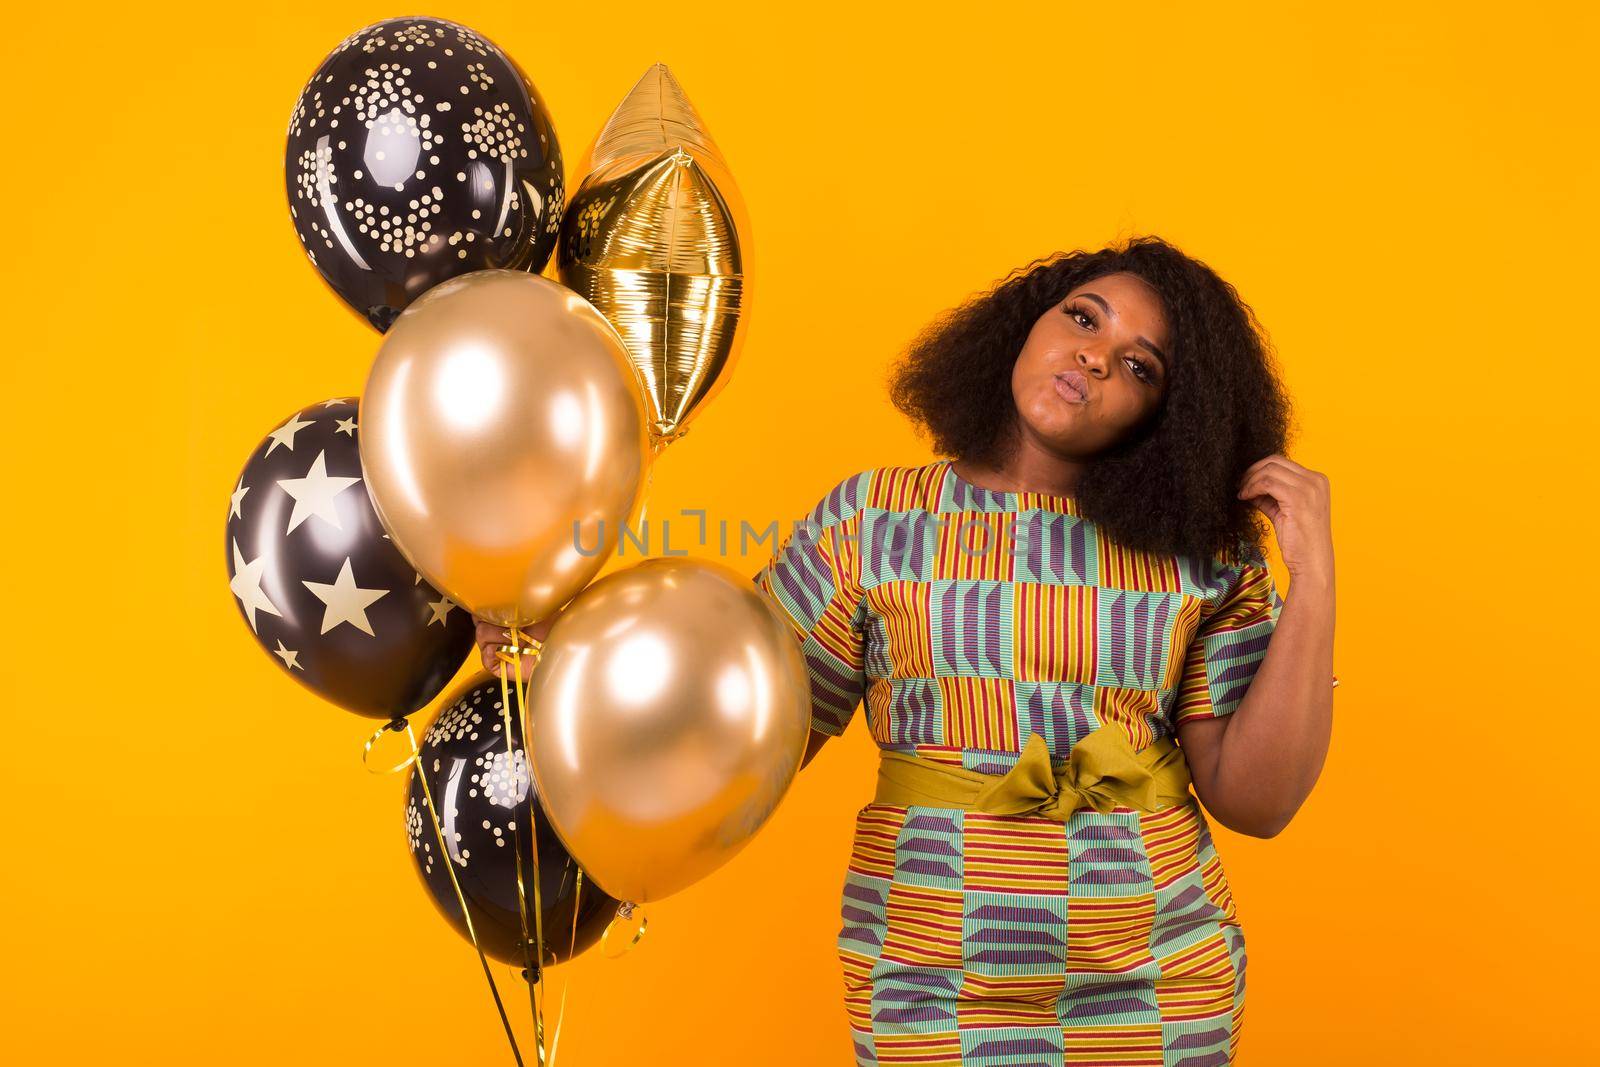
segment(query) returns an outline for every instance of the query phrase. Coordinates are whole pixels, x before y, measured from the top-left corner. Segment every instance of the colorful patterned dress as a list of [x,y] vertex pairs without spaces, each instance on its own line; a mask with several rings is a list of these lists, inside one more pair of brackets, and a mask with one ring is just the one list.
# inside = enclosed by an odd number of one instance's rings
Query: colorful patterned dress
[[[1011,768],[1032,732],[1043,735],[1059,768],[1077,740],[1105,723],[1127,731],[1136,749],[1175,732],[1176,723],[1234,711],[1264,655],[1282,604],[1261,556],[1231,551],[1206,560],[1122,548],[1077,514],[1073,498],[975,487],[943,460],[923,466],[874,468],[843,480],[787,536],[755,580],[791,617],[809,668],[815,731],[837,736],[864,700],[870,732],[879,746],[996,775]],[[1208,1067],[1230,1063],[1236,1050],[1244,997],[1245,945],[1227,880],[1197,804],[1144,814],[1122,806],[1105,815],[1084,807],[1067,821],[868,803],[857,816],[837,942],[856,1064],[950,1067],[1061,1065]]]

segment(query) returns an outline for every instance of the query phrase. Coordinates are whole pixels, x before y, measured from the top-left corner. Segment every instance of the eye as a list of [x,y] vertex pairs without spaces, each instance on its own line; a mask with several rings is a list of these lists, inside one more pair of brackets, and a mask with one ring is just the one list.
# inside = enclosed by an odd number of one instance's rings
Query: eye
[[1068,305],[1063,310],[1071,318],[1086,329],[1094,329],[1094,316],[1082,305]]
[[1130,357],[1125,357],[1125,361],[1137,379],[1153,385],[1155,379],[1154,374],[1143,361]]

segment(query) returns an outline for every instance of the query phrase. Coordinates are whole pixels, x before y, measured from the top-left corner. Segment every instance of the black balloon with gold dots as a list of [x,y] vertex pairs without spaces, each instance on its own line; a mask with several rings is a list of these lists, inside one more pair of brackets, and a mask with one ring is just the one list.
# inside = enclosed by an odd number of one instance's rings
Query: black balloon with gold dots
[[[407,834],[415,866],[439,911],[462,937],[469,937],[455,889],[458,884],[473,918],[473,930],[485,955],[520,968],[525,961],[517,861],[519,843],[529,909],[534,908],[533,871],[537,868],[545,964],[564,962],[598,942],[620,904],[597,887],[566,850],[544,810],[519,740],[514,736],[509,753],[503,729],[506,720],[501,682],[485,673],[469,679],[441,701],[441,709],[426,731],[409,780],[406,810]],[[441,821],[435,830],[417,774],[425,774]],[[448,846],[448,861],[440,847],[440,834]],[[445,862],[455,867],[454,886]]]
[[538,90],[511,58],[479,33],[449,21],[402,17],[376,23],[351,35],[322,62],[301,93],[290,118],[285,159],[286,186],[293,224],[308,256],[331,288],[360,315],[382,332],[420,293],[451,277],[489,267],[541,271],[556,247],[565,201],[562,158],[553,124]]

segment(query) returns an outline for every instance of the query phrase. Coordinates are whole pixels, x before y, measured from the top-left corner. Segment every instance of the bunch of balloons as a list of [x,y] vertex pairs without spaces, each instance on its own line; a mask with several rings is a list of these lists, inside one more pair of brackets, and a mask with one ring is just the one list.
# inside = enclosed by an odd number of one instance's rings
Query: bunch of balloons
[[[530,980],[599,939],[615,917],[686,887],[727,861],[769,818],[798,770],[808,733],[809,691],[801,652],[781,612],[744,577],[722,564],[681,558],[650,560],[594,580],[642,505],[649,465],[728,380],[748,302],[748,221],[728,167],[674,77],[658,63],[633,87],[592,142],[569,203],[555,127],[535,86],[505,52],[477,32],[447,21],[409,17],[379,22],[354,33],[325,58],[302,91],[289,123],[285,168],[291,219],[310,260],[332,291],[383,335],[360,399],[329,399],[294,412],[255,448],[231,494],[226,545],[231,590],[252,633],[281,669],[325,699],[412,737],[406,823],[413,856],[438,908],[485,955],[521,966]],[[444,697],[418,745],[405,717],[434,703],[473,648],[473,617],[502,626],[515,649],[524,626],[557,614],[527,684],[478,674]]]

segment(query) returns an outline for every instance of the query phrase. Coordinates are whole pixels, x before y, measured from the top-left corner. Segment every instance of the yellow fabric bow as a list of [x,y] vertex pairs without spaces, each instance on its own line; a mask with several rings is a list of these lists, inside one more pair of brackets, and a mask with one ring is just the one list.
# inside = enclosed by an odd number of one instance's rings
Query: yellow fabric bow
[[1016,765],[999,777],[941,764],[901,752],[881,751],[876,804],[954,807],[993,814],[1038,817],[1065,823],[1076,809],[1087,806],[1105,814],[1120,804],[1147,812],[1190,802],[1190,775],[1180,747],[1169,737],[1135,752],[1123,728],[1108,723],[1086,735],[1073,746],[1066,766],[1058,773],[1053,768],[1048,742],[1036,732],[1030,736]]

